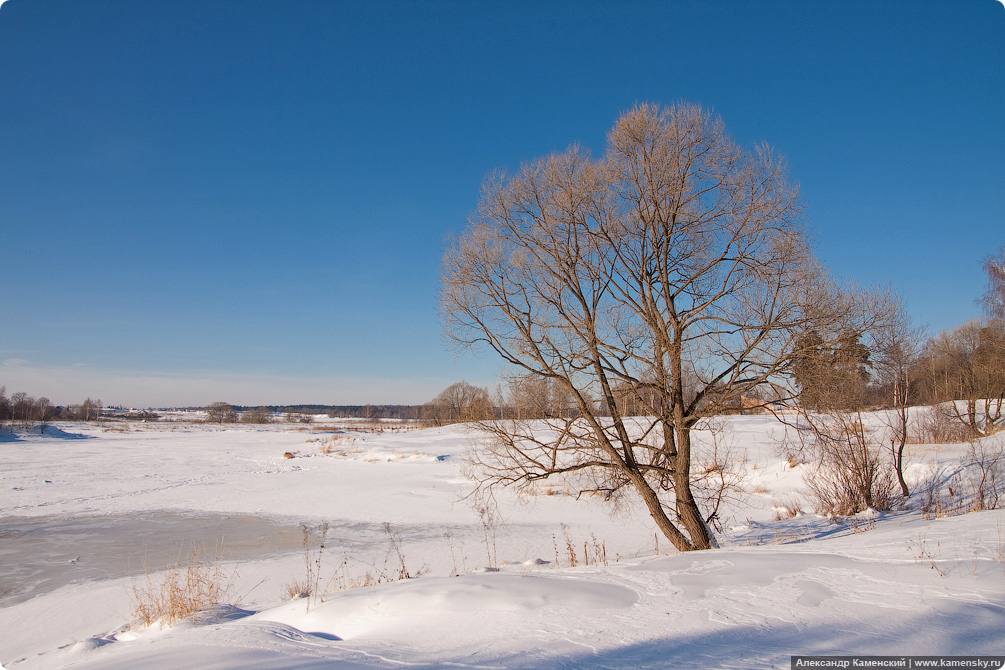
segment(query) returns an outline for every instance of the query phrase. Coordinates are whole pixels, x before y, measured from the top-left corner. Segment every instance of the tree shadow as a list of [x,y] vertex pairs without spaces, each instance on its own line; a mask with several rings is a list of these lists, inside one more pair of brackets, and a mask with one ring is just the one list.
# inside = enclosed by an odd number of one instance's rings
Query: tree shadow
[[40,432],[43,436],[58,439],[75,440],[94,439],[94,436],[67,432],[53,425],[47,425]]
[[942,601],[935,603],[923,614],[903,618],[883,616],[882,610],[860,619],[845,618],[806,625],[788,622],[764,626],[730,626],[714,632],[670,638],[601,651],[526,667],[625,668],[709,668],[736,669],[759,668],[789,668],[792,655],[1005,655],[1005,639],[1001,634],[1005,621],[1005,608],[1002,604]]
[[67,432],[56,426],[52,425],[46,425],[44,426],[35,426],[28,430],[16,429],[8,427],[0,428],[0,443],[9,442],[19,442],[24,441],[25,437],[35,435],[54,439],[79,440],[94,439],[96,436]]

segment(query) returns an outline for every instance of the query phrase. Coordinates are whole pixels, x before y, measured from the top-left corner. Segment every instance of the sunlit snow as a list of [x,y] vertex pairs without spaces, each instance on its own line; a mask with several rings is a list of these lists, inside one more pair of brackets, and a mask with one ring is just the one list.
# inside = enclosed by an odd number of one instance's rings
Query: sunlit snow
[[[383,432],[355,431],[347,424],[216,426],[181,421],[144,424],[60,424],[44,434],[0,433],[0,659],[4,668],[315,668],[466,667],[470,668],[789,667],[790,654],[1005,654],[1005,510],[936,517],[922,512],[916,496],[901,510],[833,520],[813,513],[803,478],[810,465],[790,462],[779,447],[783,430],[771,417],[741,416],[726,419],[726,433],[744,475],[743,492],[723,517],[722,549],[678,555],[630,501],[612,514],[608,504],[558,484],[539,486],[531,496],[497,493],[500,518],[493,521],[473,508],[463,455],[482,437],[464,426],[408,430],[388,422]],[[194,546],[208,562],[219,557],[230,581],[229,603],[171,626],[144,626],[135,619],[134,588],[159,580],[162,570],[189,557]],[[965,445],[909,445],[908,483],[958,481]],[[313,574],[324,595],[289,600],[285,586]],[[345,589],[377,576],[400,577],[411,578]],[[321,522],[330,522],[324,550],[316,542]],[[302,549],[304,525],[310,533],[309,551]]]

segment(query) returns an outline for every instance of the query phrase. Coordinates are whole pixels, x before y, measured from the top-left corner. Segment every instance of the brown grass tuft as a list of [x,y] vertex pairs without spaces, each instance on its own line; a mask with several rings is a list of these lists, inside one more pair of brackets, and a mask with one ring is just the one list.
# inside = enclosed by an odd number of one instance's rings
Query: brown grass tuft
[[233,577],[224,570],[219,561],[207,563],[201,559],[197,550],[193,549],[186,564],[177,563],[166,571],[158,583],[148,573],[144,584],[133,585],[134,616],[146,626],[158,623],[163,627],[168,627],[197,613],[209,610],[228,601],[230,597]]

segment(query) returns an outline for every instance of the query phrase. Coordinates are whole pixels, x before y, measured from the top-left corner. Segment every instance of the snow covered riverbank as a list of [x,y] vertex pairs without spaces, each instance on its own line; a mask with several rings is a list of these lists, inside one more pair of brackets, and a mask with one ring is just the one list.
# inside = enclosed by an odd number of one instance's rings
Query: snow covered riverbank
[[[8,524],[0,548],[0,660],[4,668],[153,668],[478,667],[482,668],[621,667],[788,667],[790,654],[1005,654],[1005,512],[998,510],[934,519],[916,509],[835,521],[802,511],[789,519],[785,508],[809,510],[801,471],[777,453],[778,425],[766,417],[733,417],[727,423],[733,442],[745,452],[746,495],[728,512],[722,550],[671,556],[646,516],[627,509],[612,517],[603,502],[544,488],[530,500],[500,497],[501,522],[493,523],[463,500],[472,487],[461,471],[464,452],[478,436],[461,427],[374,433],[303,431],[284,426],[222,428],[191,424],[136,424],[124,430],[78,424],[61,425],[52,435],[7,435],[0,445],[0,511]],[[135,623],[131,589],[162,559],[184,554],[195,543],[219,555],[232,578],[233,605],[164,630]],[[326,519],[331,525],[319,572],[326,583],[346,562],[356,575],[385,571],[395,537],[411,579],[289,602],[283,588],[308,570],[300,543],[302,523],[314,528]],[[916,481],[959,464],[962,446],[914,445],[909,476]],[[33,520],[46,539],[29,541]]]

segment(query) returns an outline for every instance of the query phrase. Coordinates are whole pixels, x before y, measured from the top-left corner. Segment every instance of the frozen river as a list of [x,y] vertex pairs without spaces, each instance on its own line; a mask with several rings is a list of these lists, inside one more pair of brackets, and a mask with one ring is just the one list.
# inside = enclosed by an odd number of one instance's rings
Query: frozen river
[[110,579],[153,572],[187,560],[194,549],[203,559],[247,560],[296,551],[302,548],[302,530],[296,524],[282,525],[273,520],[247,515],[187,515],[174,512],[149,512],[140,514],[67,517],[10,517],[0,519],[0,607],[12,605],[72,583]]

